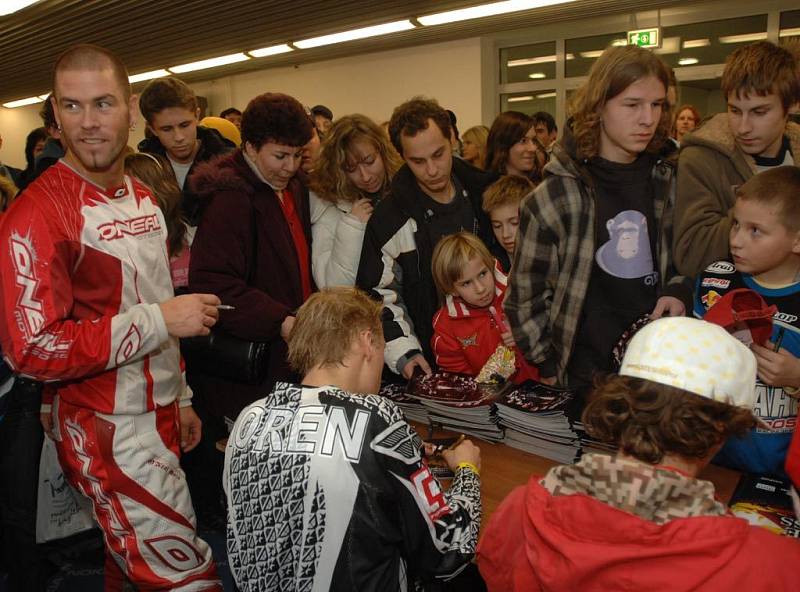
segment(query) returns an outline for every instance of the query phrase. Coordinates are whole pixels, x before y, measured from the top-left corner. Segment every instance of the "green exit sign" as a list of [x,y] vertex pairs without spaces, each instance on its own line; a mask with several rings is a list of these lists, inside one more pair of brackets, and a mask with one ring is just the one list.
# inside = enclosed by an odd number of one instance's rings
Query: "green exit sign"
[[657,48],[661,46],[661,31],[659,26],[655,28],[645,29],[630,31],[627,32],[627,37],[628,45],[633,45],[645,48]]

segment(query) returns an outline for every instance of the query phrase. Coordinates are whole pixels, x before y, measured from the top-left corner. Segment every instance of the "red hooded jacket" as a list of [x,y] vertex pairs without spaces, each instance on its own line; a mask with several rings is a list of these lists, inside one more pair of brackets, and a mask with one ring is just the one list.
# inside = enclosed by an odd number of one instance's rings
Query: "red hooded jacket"
[[[495,297],[489,308],[475,308],[468,305],[460,298],[448,294],[444,305],[435,315],[433,321],[433,335],[431,343],[437,366],[442,370],[477,376],[489,358],[502,343],[501,333],[509,330],[502,306],[508,279],[497,264],[494,271],[495,277]],[[515,364],[517,369],[512,378],[512,382],[519,383],[529,379],[539,380],[539,372],[537,368],[529,364],[515,346],[516,357]]]
[[527,484],[514,490],[501,504],[485,528],[478,549],[478,565],[490,592],[650,591],[667,590],[671,592],[745,590],[749,592],[800,590],[800,542],[776,535],[732,516],[704,516],[674,519],[663,524],[651,522],[583,494],[552,496],[534,476]]

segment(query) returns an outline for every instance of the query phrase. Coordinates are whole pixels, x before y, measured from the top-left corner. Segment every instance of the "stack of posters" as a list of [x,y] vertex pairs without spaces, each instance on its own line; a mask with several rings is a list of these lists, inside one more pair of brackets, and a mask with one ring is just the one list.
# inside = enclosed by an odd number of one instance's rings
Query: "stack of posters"
[[765,528],[776,534],[800,539],[800,520],[795,516],[790,495],[790,480],[772,476],[743,474],[730,500],[731,511],[737,516],[743,518],[753,525]]
[[503,432],[498,424],[496,410],[493,403],[501,394],[502,386],[481,384],[471,377],[447,372],[436,372],[429,375],[417,375],[409,382],[407,395],[417,400],[427,409],[430,424],[492,442],[500,442],[503,438]]
[[570,391],[531,381],[527,381],[510,391],[496,404],[500,424],[505,430],[505,444],[561,463],[570,463],[574,461],[579,451],[580,442],[578,434],[572,428],[566,414],[566,410],[573,397]]
[[429,421],[428,411],[419,399],[411,397],[406,394],[407,388],[407,383],[403,382],[386,382],[381,385],[379,394],[393,401],[403,412],[407,421],[412,421],[427,424]]

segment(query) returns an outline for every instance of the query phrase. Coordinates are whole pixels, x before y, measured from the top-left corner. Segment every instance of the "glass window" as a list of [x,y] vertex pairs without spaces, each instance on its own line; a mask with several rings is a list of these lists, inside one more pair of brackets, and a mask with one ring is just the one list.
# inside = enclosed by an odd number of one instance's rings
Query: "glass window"
[[565,40],[566,58],[566,77],[574,77],[587,75],[592,65],[605,49],[613,45],[626,45],[626,32],[617,32],[603,35]]
[[521,82],[531,82],[532,80],[551,79],[555,78],[555,41],[550,42],[500,49],[500,60],[501,84]]
[[800,36],[800,10],[793,11],[789,11],[781,13],[780,18],[780,37],[787,37]]
[[671,67],[717,64],[723,64],[730,53],[744,45],[767,39],[767,14],[747,17],[705,22],[662,28],[662,47],[654,51]]
[[716,114],[727,110],[727,104],[724,96],[720,88],[720,78],[713,78],[678,82],[678,104],[675,108],[676,110],[683,105],[691,105],[695,107],[700,114],[702,121]]
[[556,111],[556,90],[541,90],[524,93],[505,94],[501,95],[501,111],[507,111],[511,110],[518,111],[531,115],[539,111],[544,111],[549,113],[555,115]]

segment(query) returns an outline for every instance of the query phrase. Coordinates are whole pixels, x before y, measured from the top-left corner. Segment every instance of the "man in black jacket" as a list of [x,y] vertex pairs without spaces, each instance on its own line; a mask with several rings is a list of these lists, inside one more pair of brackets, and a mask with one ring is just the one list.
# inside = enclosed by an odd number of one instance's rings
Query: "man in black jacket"
[[173,77],[152,80],[142,92],[139,100],[140,110],[147,123],[147,129],[152,135],[138,144],[139,151],[160,155],[168,159],[183,190],[181,209],[184,218],[192,227],[198,224],[198,200],[185,183],[195,165],[231,150],[222,137],[216,130],[198,125],[199,109],[196,95],[186,84]]
[[431,261],[434,247],[443,236],[463,230],[473,232],[490,245],[492,234],[490,225],[481,208],[481,196],[490,179],[489,175],[452,156],[450,119],[446,111],[434,100],[415,98],[396,108],[390,120],[389,131],[392,143],[407,162],[393,178],[390,196],[379,203],[367,225],[356,284],[384,303],[383,326],[386,341],[385,362],[392,371],[409,378],[417,368],[430,373],[432,318],[438,308],[438,299],[431,272]]

